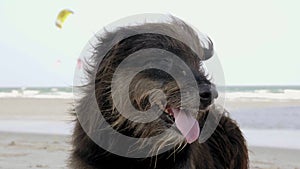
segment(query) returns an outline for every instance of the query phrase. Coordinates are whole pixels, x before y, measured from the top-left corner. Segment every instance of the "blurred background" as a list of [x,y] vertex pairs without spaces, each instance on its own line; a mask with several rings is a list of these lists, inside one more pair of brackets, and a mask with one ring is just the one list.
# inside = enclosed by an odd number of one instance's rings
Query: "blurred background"
[[[251,151],[251,168],[299,168],[300,164],[297,158],[300,156],[300,93],[300,56],[299,45],[300,33],[299,12],[300,2],[294,1],[264,0],[240,1],[236,0],[222,1],[178,1],[165,0],[139,1],[135,0],[121,1],[114,1],[47,0],[43,1],[33,0],[22,1],[12,0],[0,0],[0,7],[0,103],[0,168],[65,168],[68,151],[71,147],[68,143],[72,129],[71,117],[68,113],[73,101],[72,88],[75,68],[81,69],[80,54],[87,42],[101,29],[107,25],[121,18],[132,15],[144,13],[159,13],[173,15],[180,18],[212,38],[224,73],[226,86],[226,100],[225,107],[231,112],[231,116],[239,123],[248,141]],[[57,20],[59,13],[63,10],[69,11],[69,15]],[[62,22],[60,28],[55,22]]]

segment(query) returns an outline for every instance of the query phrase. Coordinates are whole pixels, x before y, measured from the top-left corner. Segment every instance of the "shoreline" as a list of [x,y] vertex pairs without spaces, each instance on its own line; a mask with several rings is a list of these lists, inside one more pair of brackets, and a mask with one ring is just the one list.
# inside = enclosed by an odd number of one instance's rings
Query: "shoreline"
[[[274,148],[284,148],[291,149],[300,150],[300,130],[292,129],[265,129],[241,128],[244,136],[249,146],[254,146]],[[68,136],[72,134],[74,123],[70,122],[62,121],[26,120],[27,121],[17,120],[0,120],[0,132],[9,133],[35,134],[44,135],[55,135]]]

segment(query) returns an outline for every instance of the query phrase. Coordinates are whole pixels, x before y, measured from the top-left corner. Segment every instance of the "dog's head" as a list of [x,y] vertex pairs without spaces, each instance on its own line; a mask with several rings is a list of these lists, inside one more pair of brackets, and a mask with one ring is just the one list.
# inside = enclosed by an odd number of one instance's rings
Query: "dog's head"
[[[189,26],[185,23],[177,19],[173,18],[172,22],[168,23],[151,23],[135,26],[131,26],[120,28],[112,32],[106,32],[105,35],[99,38],[99,43],[95,48],[95,52],[92,58],[93,68],[89,68],[88,72],[90,76],[89,80],[93,87],[94,94],[99,108],[106,121],[117,131],[128,136],[138,138],[149,138],[155,136],[160,135],[159,139],[155,143],[151,151],[155,152],[165,145],[173,145],[178,148],[189,143],[193,143],[199,137],[200,131],[198,115],[208,110],[213,101],[218,95],[214,85],[211,83],[202,67],[202,61],[209,59],[213,54],[213,45],[209,38],[200,39],[197,33]],[[151,121],[147,121],[147,117],[155,117]],[[204,41],[209,45],[204,45]],[[109,47],[109,51],[104,49]],[[139,113],[133,113],[135,111]]]

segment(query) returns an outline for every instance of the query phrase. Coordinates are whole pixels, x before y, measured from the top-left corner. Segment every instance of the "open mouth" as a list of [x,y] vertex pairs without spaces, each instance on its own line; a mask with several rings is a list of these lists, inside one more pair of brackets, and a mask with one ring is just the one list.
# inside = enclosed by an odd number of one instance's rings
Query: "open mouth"
[[168,118],[169,122],[174,123],[175,121],[174,114],[170,107],[168,105],[167,108],[162,112],[166,113],[164,115]]
[[198,121],[197,122],[196,117],[193,117],[191,113],[185,110],[178,108],[173,108],[169,106],[167,106],[167,107],[164,111],[167,118],[174,123],[176,127],[185,138],[187,142],[191,144],[197,140],[200,134],[200,129]]

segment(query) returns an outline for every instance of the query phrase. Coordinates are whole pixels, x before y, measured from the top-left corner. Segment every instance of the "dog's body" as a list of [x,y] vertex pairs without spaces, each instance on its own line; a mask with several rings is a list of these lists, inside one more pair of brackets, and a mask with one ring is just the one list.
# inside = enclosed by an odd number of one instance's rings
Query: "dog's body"
[[[200,143],[191,137],[191,133],[180,134],[181,129],[174,129],[170,126],[181,120],[176,113],[187,113],[191,110],[182,110],[180,106],[181,102],[180,91],[181,90],[175,80],[167,73],[163,71],[155,69],[149,69],[138,73],[132,81],[129,88],[130,100],[126,100],[121,104],[128,103],[133,104],[135,108],[141,111],[146,111],[152,106],[158,104],[165,113],[161,115],[158,119],[148,123],[139,123],[127,119],[118,112],[115,105],[120,103],[113,102],[112,96],[117,94],[111,88],[113,76],[119,64],[129,55],[142,49],[159,48],[173,53],[177,55],[188,65],[196,80],[199,89],[200,105],[197,109],[197,127],[202,130],[209,111],[209,107],[213,104],[213,99],[218,95],[211,89],[215,87],[206,77],[201,68],[201,59],[205,59],[211,57],[213,51],[211,40],[208,48],[204,48],[201,44],[195,32],[182,21],[175,19],[170,23],[164,23],[146,24],[138,26],[133,26],[119,29],[101,38],[99,45],[95,47],[96,52],[93,56],[91,62],[92,67],[87,70],[89,77],[90,84],[85,86],[83,90],[85,95],[77,104],[76,111],[89,117],[89,112],[94,111],[89,107],[91,95],[95,97],[104,119],[117,131],[125,135],[137,138],[146,138],[162,134],[161,138],[155,142],[149,157],[139,158],[134,158],[126,157],[114,154],[96,144],[88,135],[77,119],[73,137],[73,149],[70,160],[70,167],[74,169],[154,169],[248,169],[248,153],[245,141],[240,130],[235,122],[229,118],[227,112],[223,114],[219,123],[216,129],[210,138],[205,143]],[[192,41],[188,41],[188,45],[192,45],[191,48],[180,41],[173,38],[158,31],[158,33],[145,33],[154,29],[163,30],[164,32],[170,32],[176,36],[188,36],[188,38],[178,38],[183,41],[192,39]],[[159,89],[165,93],[166,97],[166,103],[160,106],[161,97],[151,97],[153,93],[154,89]],[[128,73],[125,67],[120,83],[118,80],[116,90],[122,89],[122,80],[125,80]],[[160,154],[155,154],[165,145],[172,145],[173,148]],[[104,47],[111,46],[112,47],[109,51],[105,51]],[[168,132],[164,133],[161,132],[167,129],[172,129]],[[197,133],[198,129],[193,129],[193,134]],[[103,60],[99,65],[98,62],[103,56]],[[192,102],[187,98],[183,98],[187,102]],[[117,42],[115,46],[111,44]],[[142,34],[138,31],[142,30]]]

